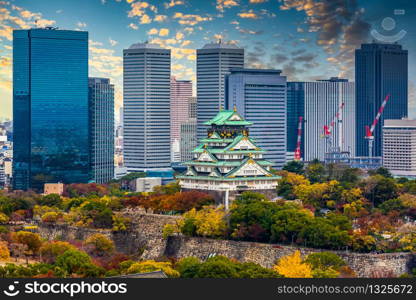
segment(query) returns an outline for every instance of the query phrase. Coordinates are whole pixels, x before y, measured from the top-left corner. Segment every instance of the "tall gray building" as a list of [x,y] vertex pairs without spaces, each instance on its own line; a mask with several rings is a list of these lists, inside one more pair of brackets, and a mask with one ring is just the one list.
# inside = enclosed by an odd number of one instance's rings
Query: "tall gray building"
[[171,54],[169,49],[164,49],[154,44],[138,43],[133,45],[128,49],[123,50],[123,77],[124,137],[124,162],[129,172],[152,170],[165,170],[170,168],[170,72]]
[[201,49],[197,49],[197,97],[198,101],[197,116],[197,131],[198,139],[203,138],[206,134],[206,127],[203,123],[213,118],[218,112],[221,106],[223,106],[225,97],[224,78],[231,68],[244,68],[244,49],[236,47],[237,46],[220,42],[207,44]]
[[106,183],[114,178],[114,92],[114,85],[110,83],[110,79],[106,78],[89,78],[89,108],[90,114],[89,118],[90,122],[91,163],[92,179],[97,183]]
[[258,146],[267,151],[264,155],[264,158],[273,162],[275,168],[280,168],[286,163],[286,117],[287,113],[286,106],[286,77],[281,76],[281,70],[241,69],[231,69],[231,73],[226,76],[226,93],[225,106],[227,110],[232,110],[234,106],[242,117],[253,124],[250,128],[250,136],[256,140]]
[[323,161],[325,157],[325,153],[330,151],[329,146],[325,138],[323,138],[323,127],[330,124],[342,103],[345,104],[339,119],[335,124],[332,134],[333,146],[340,145],[341,151],[349,151],[351,155],[355,157],[355,84],[346,79],[332,78],[331,79],[312,82],[288,82],[287,89],[288,122],[287,124],[288,152],[293,152],[295,148],[297,136],[298,117],[302,116],[304,120],[302,131],[301,155],[305,161],[310,161],[316,158]]

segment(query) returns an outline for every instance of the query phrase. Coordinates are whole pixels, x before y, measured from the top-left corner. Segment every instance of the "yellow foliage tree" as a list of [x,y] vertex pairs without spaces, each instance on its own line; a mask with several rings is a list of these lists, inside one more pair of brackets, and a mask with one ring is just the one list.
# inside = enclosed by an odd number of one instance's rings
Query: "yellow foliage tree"
[[5,242],[0,242],[0,260],[3,261],[8,261],[10,258],[10,252],[7,246],[7,243]]
[[288,278],[312,278],[312,269],[310,265],[302,261],[300,251],[296,250],[293,254],[282,257],[278,262],[273,268],[276,271],[281,275]]
[[157,262],[153,260],[148,260],[146,261],[138,262],[131,265],[127,270],[127,274],[138,273],[145,273],[157,271],[162,271],[169,277],[178,277],[180,276],[179,272],[174,269],[173,268],[171,263],[169,262]]
[[0,224],[5,224],[9,221],[9,217],[5,214],[1,212],[0,213]]

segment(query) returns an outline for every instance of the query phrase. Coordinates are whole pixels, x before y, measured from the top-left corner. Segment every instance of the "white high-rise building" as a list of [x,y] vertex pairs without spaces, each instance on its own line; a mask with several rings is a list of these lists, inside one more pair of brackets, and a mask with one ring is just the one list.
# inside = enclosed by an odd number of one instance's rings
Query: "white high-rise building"
[[170,168],[170,72],[171,54],[169,49],[164,49],[155,44],[143,43],[134,44],[128,49],[123,50],[123,102],[124,112],[123,116],[124,146],[124,162],[128,172],[155,170],[165,170]]
[[197,131],[198,140],[206,136],[206,127],[203,123],[215,117],[221,107],[224,106],[225,92],[225,85],[224,78],[227,73],[229,73],[231,68],[244,68],[244,49],[231,44],[220,42],[207,44],[201,49],[197,49],[197,127]]
[[416,120],[403,119],[401,120],[384,120],[383,133],[383,145],[382,149],[383,159],[383,166],[389,169],[393,175],[402,176],[416,176]]
[[314,82],[288,82],[287,89],[288,123],[288,151],[293,152],[296,144],[298,120],[299,116],[303,116],[301,154],[304,161],[310,161],[316,158],[324,162],[326,152],[330,152],[330,145],[323,136],[324,130],[324,125],[329,125],[334,118],[343,102],[344,106],[339,117],[335,123],[332,132],[332,143],[331,147],[339,147],[342,152],[350,152],[350,156],[355,156],[355,84],[346,79],[334,78],[327,80],[322,80]]

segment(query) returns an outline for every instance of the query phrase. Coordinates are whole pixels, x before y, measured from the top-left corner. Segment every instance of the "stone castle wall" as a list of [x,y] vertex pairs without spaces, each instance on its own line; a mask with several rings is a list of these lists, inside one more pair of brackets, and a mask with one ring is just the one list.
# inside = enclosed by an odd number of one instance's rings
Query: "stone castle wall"
[[[145,259],[159,259],[163,257],[170,257],[178,259],[190,256],[194,256],[203,260],[212,255],[223,255],[244,262],[254,262],[269,268],[281,257],[292,253],[296,250],[300,250],[303,256],[324,250],[283,245],[255,243],[179,236],[173,236],[164,240],[162,236],[162,231],[165,224],[177,222],[177,217],[143,213],[139,213],[131,211],[124,214],[132,218],[134,230],[129,232],[112,232],[108,230],[101,230],[61,225],[55,225],[39,224],[39,233],[46,239],[77,240],[85,240],[88,236],[98,232],[106,235],[114,241],[117,251]],[[344,259],[359,277],[368,277],[376,270],[389,271],[398,276],[416,267],[416,255],[409,253],[363,254],[341,251],[332,251]]]

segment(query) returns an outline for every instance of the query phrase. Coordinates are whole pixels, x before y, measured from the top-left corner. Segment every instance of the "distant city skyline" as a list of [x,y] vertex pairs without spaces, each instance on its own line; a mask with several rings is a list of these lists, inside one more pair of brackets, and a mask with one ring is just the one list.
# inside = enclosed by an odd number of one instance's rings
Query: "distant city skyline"
[[[339,0],[323,1],[318,6],[316,1],[273,0],[197,1],[174,1],[96,0],[85,1],[77,0],[33,1],[15,0],[11,1],[0,1],[0,97],[1,101],[0,118],[12,118],[12,30],[35,27],[56,26],[62,29],[84,30],[89,32],[89,77],[109,77],[115,86],[116,111],[122,102],[122,49],[128,48],[131,44],[148,40],[172,50],[172,74],[180,80],[195,80],[196,68],[196,50],[206,43],[220,39],[236,43],[246,51],[245,67],[282,69],[282,75],[287,76],[289,81],[307,81],[339,75],[354,81],[354,50],[364,42],[372,41],[370,31],[374,29],[385,35],[392,35],[403,29],[408,33],[397,42],[409,51],[409,117],[415,117],[416,55],[415,30],[412,17],[416,12],[416,6],[409,1],[375,1],[343,1]],[[391,33],[382,29],[381,21],[386,17],[393,17],[397,26]],[[394,15],[394,9],[405,9],[405,15]],[[343,10],[345,14],[336,14]]]

